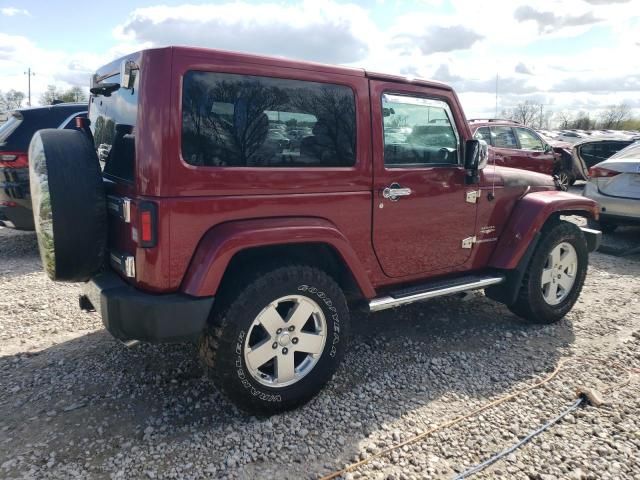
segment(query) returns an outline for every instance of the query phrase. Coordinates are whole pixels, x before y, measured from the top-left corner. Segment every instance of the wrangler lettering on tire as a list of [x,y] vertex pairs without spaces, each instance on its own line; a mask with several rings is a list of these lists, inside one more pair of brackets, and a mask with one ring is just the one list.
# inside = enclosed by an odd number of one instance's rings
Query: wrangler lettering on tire
[[283,266],[266,272],[237,292],[229,302],[229,306],[214,315],[213,326],[204,333],[200,342],[200,352],[208,372],[226,395],[243,408],[253,413],[268,414],[297,407],[312,398],[333,375],[344,353],[345,331],[349,316],[345,298],[337,283],[328,275],[319,269],[307,266]]

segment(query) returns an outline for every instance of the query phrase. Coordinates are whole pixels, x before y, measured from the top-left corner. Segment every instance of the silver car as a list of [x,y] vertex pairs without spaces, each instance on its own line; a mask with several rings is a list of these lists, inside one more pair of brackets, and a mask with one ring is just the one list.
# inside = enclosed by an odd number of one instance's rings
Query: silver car
[[612,232],[618,225],[627,224],[640,224],[640,142],[636,142],[615,154],[608,159],[595,165],[589,169],[589,179],[584,188],[583,195],[598,202],[601,210],[600,219],[600,227],[603,232]]

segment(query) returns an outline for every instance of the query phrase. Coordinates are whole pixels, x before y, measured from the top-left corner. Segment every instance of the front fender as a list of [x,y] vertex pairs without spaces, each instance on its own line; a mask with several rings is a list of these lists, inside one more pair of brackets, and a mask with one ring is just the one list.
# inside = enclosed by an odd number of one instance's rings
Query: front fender
[[193,257],[182,284],[181,292],[198,297],[215,295],[226,269],[234,255],[243,250],[255,247],[290,244],[317,243],[328,245],[340,255],[365,297],[374,298],[375,291],[359,259],[348,241],[336,226],[326,220],[318,218],[293,218],[289,217],[247,220],[223,223],[212,228],[203,236]]
[[599,211],[597,203],[585,197],[562,191],[542,191],[528,194],[517,202],[503,231],[489,263],[489,267],[512,270],[516,268],[526,251],[528,246],[542,228],[545,223],[552,215],[561,214],[571,215],[575,214],[582,215],[597,219]]

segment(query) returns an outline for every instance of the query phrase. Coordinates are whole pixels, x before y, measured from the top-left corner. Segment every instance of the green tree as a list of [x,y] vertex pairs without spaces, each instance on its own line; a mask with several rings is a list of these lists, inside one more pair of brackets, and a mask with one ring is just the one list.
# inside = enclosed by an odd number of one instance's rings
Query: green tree
[[43,105],[52,105],[55,101],[70,102],[86,102],[89,98],[82,87],[72,87],[67,90],[62,90],[54,85],[48,85],[47,90],[40,96],[40,103]]
[[54,101],[59,100],[62,93],[55,85],[48,85],[46,90],[40,97],[40,103],[43,105],[53,105]]
[[66,102],[87,102],[88,98],[85,92],[81,87],[76,86],[72,87],[61,94],[60,99]]

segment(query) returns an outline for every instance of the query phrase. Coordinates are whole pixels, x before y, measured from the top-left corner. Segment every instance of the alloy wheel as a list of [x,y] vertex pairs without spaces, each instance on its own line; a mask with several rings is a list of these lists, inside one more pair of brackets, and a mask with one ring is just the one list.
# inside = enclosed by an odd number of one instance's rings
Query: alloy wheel
[[554,247],[549,254],[542,271],[541,282],[542,295],[546,303],[553,306],[560,304],[570,294],[576,279],[576,275],[578,268],[578,257],[575,249],[570,243],[562,242]]
[[258,314],[250,326],[244,345],[244,359],[246,367],[253,379],[262,384],[274,388],[287,387],[299,381],[313,369],[319,360],[325,347],[327,332],[326,318],[321,308],[314,300],[302,295],[290,295],[273,301]]

